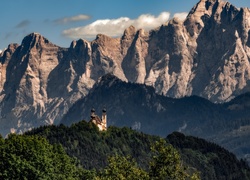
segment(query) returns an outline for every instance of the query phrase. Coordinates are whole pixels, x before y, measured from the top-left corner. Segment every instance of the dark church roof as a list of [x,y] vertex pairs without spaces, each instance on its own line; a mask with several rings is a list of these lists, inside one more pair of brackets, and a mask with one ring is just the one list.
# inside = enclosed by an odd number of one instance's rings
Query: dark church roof
[[95,120],[97,124],[102,124],[102,121],[99,116],[95,115],[93,115],[92,114],[91,119],[90,121],[94,121]]

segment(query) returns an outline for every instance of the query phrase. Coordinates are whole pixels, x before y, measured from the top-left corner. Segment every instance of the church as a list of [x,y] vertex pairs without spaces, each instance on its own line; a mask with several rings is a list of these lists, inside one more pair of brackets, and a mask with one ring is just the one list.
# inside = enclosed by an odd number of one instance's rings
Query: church
[[107,129],[107,118],[106,109],[103,109],[102,111],[102,115],[101,119],[98,115],[95,114],[95,109],[91,109],[91,118],[89,122],[95,123],[94,124],[98,127],[100,131],[106,131]]

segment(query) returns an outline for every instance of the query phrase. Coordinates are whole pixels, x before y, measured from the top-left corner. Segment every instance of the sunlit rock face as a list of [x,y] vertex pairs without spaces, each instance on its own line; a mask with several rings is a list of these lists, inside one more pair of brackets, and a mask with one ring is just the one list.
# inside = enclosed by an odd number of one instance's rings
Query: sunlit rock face
[[250,53],[250,10],[246,8],[237,8],[227,2],[215,0],[200,0],[192,9],[184,21],[176,18],[149,32],[131,26],[125,29],[123,36],[119,38],[114,38],[100,34],[91,42],[82,39],[72,42],[69,48],[62,48],[53,44],[38,33],[32,33],[25,37],[20,45],[12,44],[0,54],[0,125],[0,132],[6,135],[10,130],[20,132],[39,125],[58,123],[62,117],[75,102],[87,95],[89,91],[100,77],[108,73],[112,74],[124,81],[149,85],[154,87],[157,93],[172,97],[179,98],[192,95],[197,95],[215,102],[226,102],[234,97],[250,90],[250,69],[249,65]]

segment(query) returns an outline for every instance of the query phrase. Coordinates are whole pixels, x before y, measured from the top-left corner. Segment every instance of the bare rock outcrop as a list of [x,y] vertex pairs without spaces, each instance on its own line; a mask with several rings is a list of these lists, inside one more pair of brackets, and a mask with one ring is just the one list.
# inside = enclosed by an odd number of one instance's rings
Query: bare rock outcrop
[[69,48],[62,48],[50,42],[38,33],[33,33],[25,37],[21,44],[12,44],[0,54],[0,125],[0,132],[6,135],[13,127],[12,131],[26,130],[32,127],[44,124],[51,124],[59,122],[61,118],[76,101],[86,96],[97,80],[105,74],[110,73],[125,81],[153,86],[157,93],[171,97],[180,98],[185,96],[196,95],[204,97],[214,102],[224,102],[250,90],[250,10],[246,8],[237,8],[228,2],[217,0],[200,0],[192,9],[184,21],[174,18],[160,27],[149,32],[131,26],[127,28],[121,38],[114,38],[100,34],[91,42],[84,40],[73,41]]

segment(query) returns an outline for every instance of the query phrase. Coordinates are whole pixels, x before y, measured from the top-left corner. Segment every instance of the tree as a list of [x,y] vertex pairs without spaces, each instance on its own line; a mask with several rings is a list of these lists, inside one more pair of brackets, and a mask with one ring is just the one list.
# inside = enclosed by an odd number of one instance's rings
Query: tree
[[116,155],[109,158],[108,162],[109,162],[108,166],[104,169],[96,179],[105,180],[111,180],[115,179],[120,180],[139,180],[143,179],[145,180],[149,179],[148,173],[138,167],[135,161],[135,160],[128,156],[126,157],[120,156],[116,154]]
[[150,179],[157,180],[169,180],[167,179],[176,180],[184,180],[189,178],[193,179],[197,179],[197,174],[195,174],[190,177],[189,176],[185,171],[183,165],[182,167],[180,156],[177,150],[172,147],[172,145],[166,143],[165,139],[161,139],[155,143],[152,147],[151,149],[154,154],[150,163],[150,169],[149,173]]
[[22,135],[10,134],[7,139],[1,139],[0,154],[0,179],[18,179],[22,180],[27,179],[61,179],[78,179],[78,169],[75,160],[69,157],[65,152],[61,145],[52,145],[45,139],[41,137],[35,136],[24,136]]
[[142,180],[140,179],[147,180],[184,180],[188,179],[193,180],[199,180],[199,174],[195,173],[191,175],[185,172],[184,168],[181,163],[180,156],[177,150],[172,147],[172,145],[167,144],[165,140],[161,139],[155,143],[152,147],[152,153],[154,154],[150,163],[149,172],[146,171],[138,167],[134,159],[129,156],[125,157],[117,155],[110,157],[108,161],[108,165],[96,178],[96,180],[111,180],[115,179],[120,180]]

